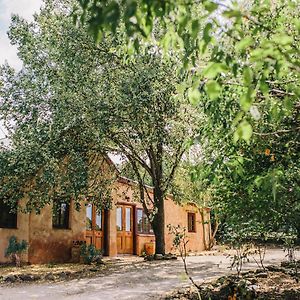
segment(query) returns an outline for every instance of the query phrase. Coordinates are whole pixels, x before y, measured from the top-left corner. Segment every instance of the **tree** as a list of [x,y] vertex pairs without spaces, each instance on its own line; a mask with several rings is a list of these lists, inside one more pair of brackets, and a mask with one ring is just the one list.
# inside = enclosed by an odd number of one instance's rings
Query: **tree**
[[[233,84],[240,85],[239,100],[240,108],[237,112],[238,119],[234,138],[249,141],[252,135],[252,122],[255,118],[250,109],[253,105],[263,102],[268,102],[269,96],[276,94],[281,97],[289,96],[294,104],[299,94],[299,41],[297,37],[299,33],[299,2],[290,0],[275,1],[243,1],[231,5],[221,2],[208,0],[198,1],[155,1],[139,0],[118,2],[114,0],[99,1],[79,1],[73,12],[75,19],[87,24],[97,42],[107,33],[114,33],[120,30],[125,31],[128,38],[128,48],[134,46],[138,50],[144,41],[155,40],[158,47],[164,51],[166,60],[175,53],[180,58],[184,69],[193,71],[193,81],[188,82],[190,100],[196,104],[202,101],[199,89],[204,86],[207,93],[212,100],[218,100],[222,88]],[[227,37],[226,42],[233,52],[224,52],[223,37]],[[287,82],[285,78],[288,73],[295,79]],[[157,28],[164,28],[157,36]],[[207,63],[203,67],[203,58],[207,58]],[[278,89],[278,83],[282,88]]]
[[[70,10],[70,2],[45,1],[45,6],[30,24],[17,16],[13,17],[9,35],[13,43],[18,45],[19,55],[24,64],[22,70],[16,73],[13,69],[6,65],[1,68],[1,113],[11,130],[12,148],[0,153],[1,174],[0,197],[14,204],[27,195],[26,210],[39,212],[41,208],[58,198],[73,199],[79,209],[82,200],[87,197],[100,208],[109,206],[110,196],[105,191],[111,182],[101,182],[102,174],[96,167],[91,169],[91,165],[97,158],[98,153],[116,152],[126,156],[130,163],[139,184],[141,201],[150,220],[156,237],[156,252],[164,255],[164,199],[172,182],[179,163],[188,143],[194,136],[194,125],[197,114],[191,114],[192,108],[183,94],[176,93],[176,87],[185,75],[179,75],[176,71],[176,61],[163,62],[161,55],[153,46],[133,60],[127,60],[127,53],[114,51],[122,44],[122,35],[114,37],[107,36],[101,43],[97,44],[87,35],[84,27],[76,28],[68,14]],[[145,174],[150,178],[154,188],[153,199],[148,195],[145,186]]]

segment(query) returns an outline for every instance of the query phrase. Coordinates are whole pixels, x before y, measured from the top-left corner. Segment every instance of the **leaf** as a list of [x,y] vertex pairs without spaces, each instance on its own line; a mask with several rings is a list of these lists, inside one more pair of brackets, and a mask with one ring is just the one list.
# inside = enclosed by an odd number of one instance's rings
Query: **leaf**
[[191,104],[196,105],[199,103],[201,96],[201,95],[198,88],[190,88],[188,92],[188,97],[190,101]]
[[215,80],[211,80],[207,82],[205,88],[206,86],[206,91],[211,100],[216,100],[218,97],[221,91],[221,87],[218,82],[214,81]]
[[191,36],[194,38],[196,38],[198,35],[200,28],[200,24],[198,20],[193,20],[192,23],[192,32]]
[[211,79],[215,78],[215,77],[221,73],[224,73],[228,71],[228,67],[223,63],[217,63],[213,62],[209,64],[207,68],[203,71],[203,75],[208,78]]
[[282,33],[283,34],[274,35],[272,39],[274,42],[284,46],[288,45],[293,43],[293,37],[290,36],[286,34]]
[[240,105],[241,107],[245,112],[249,111],[250,108],[253,102],[253,97],[254,99],[255,92],[252,88],[248,88],[247,92],[243,94],[240,98]]
[[253,74],[252,70],[248,67],[245,67],[243,71],[243,77],[244,83],[247,87],[248,86],[252,83],[253,78]]
[[236,44],[236,50],[241,51],[252,45],[254,41],[252,37],[246,37]]
[[238,126],[234,134],[234,135],[233,139],[235,143],[239,140],[242,139],[246,141],[249,144],[251,136],[252,136],[253,132],[252,127],[247,120],[243,120]]
[[204,40],[207,45],[211,40],[210,32],[212,28],[212,24],[211,23],[207,23],[203,31],[203,40]]
[[233,10],[228,10],[223,13],[224,16],[228,18],[237,18],[237,19],[242,17],[241,11],[239,10],[235,10],[231,9]]
[[204,6],[206,10],[210,13],[214,12],[217,8],[218,10],[218,4],[212,1],[208,1],[204,3]]

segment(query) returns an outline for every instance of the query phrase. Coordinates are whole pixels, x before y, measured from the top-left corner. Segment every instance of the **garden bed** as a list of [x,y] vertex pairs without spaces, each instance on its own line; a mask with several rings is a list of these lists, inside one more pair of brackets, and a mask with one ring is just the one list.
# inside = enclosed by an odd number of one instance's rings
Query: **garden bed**
[[26,265],[18,268],[13,266],[4,265],[0,266],[0,283],[12,283],[33,282],[58,281],[69,280],[78,278],[95,276],[97,274],[102,273],[108,268],[107,264],[93,265],[73,264],[69,263],[67,264],[55,264],[33,265]]
[[[223,276],[213,281],[201,284],[199,291],[201,295],[201,300],[227,300],[229,299],[234,300],[261,299],[270,300],[274,299],[291,300],[291,299],[295,300],[300,299],[300,285],[299,281],[300,277],[295,271],[294,266],[284,264],[281,266],[269,266],[264,270],[260,269],[252,271],[243,272],[241,276],[233,275]],[[199,298],[197,289],[193,287],[193,288],[180,289],[168,294],[167,296],[162,299],[166,300],[198,300]],[[298,268],[300,265],[298,261]]]

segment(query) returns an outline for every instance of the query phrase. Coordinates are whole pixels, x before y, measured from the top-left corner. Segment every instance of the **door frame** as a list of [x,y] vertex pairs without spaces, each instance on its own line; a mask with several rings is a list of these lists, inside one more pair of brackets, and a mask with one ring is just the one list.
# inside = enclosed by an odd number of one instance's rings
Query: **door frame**
[[[132,208],[132,223],[133,221],[132,228],[133,248],[133,255],[137,255],[137,238],[136,221],[136,204],[134,203],[130,203],[123,201],[116,203],[116,208],[120,206],[123,207],[127,206],[131,206]],[[117,237],[118,232],[116,229],[116,239]],[[118,255],[122,253],[118,253],[118,251],[117,250],[117,253]],[[122,209],[123,211],[123,208]]]
[[[92,228],[90,229],[85,228],[85,236],[87,232],[87,231],[91,232],[92,242],[93,245],[95,245],[95,231],[101,231],[102,233],[102,244],[103,242],[102,249],[103,255],[108,255],[109,251],[108,247],[109,243],[108,231],[109,217],[108,210],[106,209],[101,210],[101,223],[102,230],[96,230],[95,228],[97,211],[95,205],[91,203],[87,203],[89,204],[86,206],[86,210],[88,205],[92,205]],[[85,215],[85,219],[87,217],[86,213]]]

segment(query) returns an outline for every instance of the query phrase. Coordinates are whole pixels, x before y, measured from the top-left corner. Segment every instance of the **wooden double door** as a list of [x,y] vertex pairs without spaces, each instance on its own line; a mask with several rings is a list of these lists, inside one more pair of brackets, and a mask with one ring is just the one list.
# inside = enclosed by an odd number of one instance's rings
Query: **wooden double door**
[[133,219],[134,213],[134,207],[129,205],[118,205],[116,209],[116,215],[117,237],[117,250],[118,254],[133,254],[134,252],[134,217]]
[[94,205],[90,204],[86,206],[86,241],[87,245],[94,244],[97,250],[98,249],[103,251],[103,253],[105,252],[105,248],[104,229],[105,225],[104,218],[105,215],[103,210],[99,211],[98,212],[96,208]]

